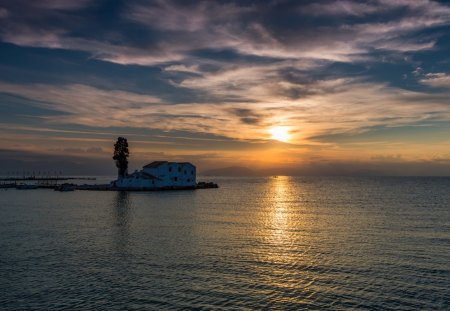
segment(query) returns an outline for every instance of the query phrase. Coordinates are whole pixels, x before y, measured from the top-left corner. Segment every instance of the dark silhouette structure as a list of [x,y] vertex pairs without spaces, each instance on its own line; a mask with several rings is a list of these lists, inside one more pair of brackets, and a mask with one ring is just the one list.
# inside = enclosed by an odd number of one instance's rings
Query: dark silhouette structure
[[117,141],[114,146],[114,154],[113,159],[115,160],[116,166],[118,169],[118,177],[119,179],[125,177],[127,174],[128,165],[128,161],[127,159],[129,155],[128,144],[127,139],[123,137],[118,137]]

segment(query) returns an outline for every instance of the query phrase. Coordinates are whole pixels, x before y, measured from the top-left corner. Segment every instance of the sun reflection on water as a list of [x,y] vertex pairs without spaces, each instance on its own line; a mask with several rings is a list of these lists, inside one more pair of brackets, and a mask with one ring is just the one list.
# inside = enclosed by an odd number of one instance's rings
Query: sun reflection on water
[[[304,202],[307,190],[303,188],[295,177],[285,176],[271,177],[267,185],[264,200],[264,209],[260,211],[260,215],[257,234],[261,243],[255,252],[257,255],[255,269],[259,277],[257,281],[272,289],[271,293],[273,301],[291,304],[301,304],[308,300],[310,295],[314,295],[318,290],[315,285],[316,275],[311,267],[315,266],[320,258],[316,258],[312,248],[316,247],[316,237],[313,233],[317,230],[318,223],[314,213]],[[294,291],[297,295],[291,295]]]
[[265,209],[262,220],[264,228],[262,235],[264,247],[266,251],[262,252],[264,258],[260,258],[267,262],[293,265],[297,259],[298,253],[292,252],[293,246],[296,242],[297,227],[300,226],[298,217],[294,217],[297,213],[295,212],[298,207],[298,200],[295,196],[295,192],[291,187],[292,181],[292,177],[286,176],[279,176],[275,178],[272,178],[267,191]]
[[289,198],[289,176],[281,176],[273,179],[273,181],[271,185],[273,190],[272,195],[271,213],[268,220],[270,223],[271,231],[270,229],[271,235],[269,238],[271,240],[271,244],[278,245],[283,245],[289,242],[290,238],[289,227],[290,229],[289,208],[288,204]]

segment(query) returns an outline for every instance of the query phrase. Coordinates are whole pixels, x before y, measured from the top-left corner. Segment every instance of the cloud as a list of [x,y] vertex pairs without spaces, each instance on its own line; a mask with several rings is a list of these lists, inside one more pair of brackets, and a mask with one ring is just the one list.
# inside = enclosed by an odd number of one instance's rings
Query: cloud
[[4,18],[8,16],[8,10],[5,9],[0,7],[0,19]]
[[[95,1],[64,1],[49,0],[33,2],[34,14],[27,13],[28,2],[21,1],[5,6],[2,16],[0,35],[3,41],[23,46],[58,48],[89,52],[94,58],[121,64],[136,64],[149,66],[157,64],[168,64],[169,69],[172,62],[189,61],[195,66],[199,59],[191,56],[195,51],[203,49],[232,50],[240,54],[277,59],[352,62],[367,61],[374,49],[394,51],[399,53],[432,49],[436,44],[436,39],[425,36],[416,36],[417,32],[450,24],[450,7],[435,1],[373,1],[366,3],[351,1],[330,1],[298,7],[297,2],[288,3],[283,7],[275,2],[246,5],[240,2],[227,3],[208,1],[191,2],[163,1],[127,1],[124,11],[113,17],[118,21],[105,30],[98,26],[92,15],[75,15],[73,11],[94,7]],[[371,15],[366,21],[339,19],[324,20],[322,25],[305,22],[295,22],[289,27],[281,27],[274,16],[279,15],[294,21],[303,21],[302,15],[310,14],[337,17],[344,15],[356,16]],[[130,38],[127,33],[141,33],[139,40]],[[84,29],[94,29],[92,34]]]
[[371,157],[371,159],[376,161],[379,162],[402,162],[403,160],[402,155],[398,154],[394,155],[376,155]]
[[[366,22],[356,22],[350,23],[340,22],[336,25],[325,23],[321,26],[304,24],[291,26],[292,30],[278,27],[276,23],[268,23],[260,16],[267,17],[281,9],[275,6],[265,5],[250,7],[231,5],[225,8],[215,2],[200,2],[195,5],[182,6],[170,0],[163,3],[158,2],[156,7],[130,4],[130,12],[127,18],[155,29],[171,30],[166,35],[169,50],[174,47],[179,51],[187,51],[198,48],[232,49],[242,54],[285,59],[311,59],[346,62],[364,61],[373,49],[382,49],[399,52],[416,51],[434,48],[436,40],[432,38],[413,36],[416,32],[450,23],[450,7],[431,1],[419,1],[415,3],[406,1],[390,4],[380,1],[375,1],[368,4],[350,1],[341,1],[307,5],[299,9],[301,14],[326,14],[338,16],[344,13],[352,15],[375,13],[381,15]],[[395,18],[385,12],[397,10],[400,6],[408,9],[402,14],[397,14]],[[190,16],[189,22],[184,22],[184,16]],[[185,42],[179,42],[180,33]]]
[[20,0],[15,2],[24,2],[29,5],[31,4],[33,6],[37,8],[49,9],[54,10],[77,10],[86,7],[94,2],[93,0],[43,0],[32,2]]
[[315,3],[304,6],[299,8],[300,12],[310,15],[325,15],[336,16],[349,15],[360,16],[380,11],[380,7],[374,4],[366,3],[351,1],[334,1],[329,3]]
[[198,74],[201,73],[201,72],[198,65],[193,65],[189,66],[182,64],[178,64],[180,65],[171,65],[164,68],[165,71],[172,72],[179,72],[194,73]]
[[87,116],[91,114],[93,119],[100,114],[115,116],[120,116],[124,107],[138,110],[161,102],[160,98],[155,96],[145,95],[116,90],[104,90],[81,84],[61,85],[48,85],[42,84],[24,85],[4,83],[0,83],[0,91],[6,93],[17,95],[32,99],[41,107],[67,113],[69,115],[83,114]]
[[[208,74],[199,80],[193,77],[189,87],[205,92],[212,92],[214,96],[221,95],[220,91],[229,88],[234,88],[235,99],[229,100],[220,96],[213,102],[207,104],[194,102],[178,104],[163,102],[159,97],[114,90],[104,90],[77,84],[58,86],[37,84],[33,85],[0,84],[0,91],[28,98],[38,106],[65,113],[64,115],[40,117],[42,121],[52,124],[75,124],[96,127],[127,127],[203,133],[209,133],[233,139],[250,141],[256,139],[263,141],[270,139],[269,127],[280,125],[289,126],[294,134],[293,143],[314,142],[316,136],[333,133],[360,132],[377,125],[396,126],[421,122],[428,120],[450,120],[450,112],[447,93],[429,94],[404,90],[377,83],[372,83],[357,79],[343,78],[324,80],[303,80],[299,77],[286,79],[285,75],[279,74],[268,77],[262,74],[256,69],[248,71],[236,69],[240,74],[226,73],[214,80]],[[231,82],[223,77],[240,77],[238,86],[227,85]],[[296,90],[295,97],[290,90]]]
[[145,1],[130,5],[126,17],[130,19],[152,27],[164,30],[190,32],[194,32],[202,30],[214,24],[226,23],[239,17],[244,13],[253,11],[252,7],[246,7],[238,6],[233,3],[220,3],[208,1],[202,1],[191,3],[187,3],[180,4],[173,1],[166,1],[158,0],[156,1]]
[[336,16],[340,17],[345,16],[358,16],[358,17],[377,13],[382,14],[390,11],[391,10],[406,9],[409,14],[440,16],[450,13],[450,8],[436,1],[424,0],[398,0],[394,1],[388,0],[377,0],[365,2],[361,1],[341,0],[335,1],[328,1],[310,4],[300,7],[299,11],[306,15],[327,16]]
[[450,88],[450,75],[449,75],[445,73],[427,73],[424,78],[420,80],[420,82],[426,85],[433,87]]
[[89,147],[91,148],[87,148],[86,151],[86,152],[91,153],[101,153],[105,151],[100,147]]
[[240,121],[245,124],[252,125],[260,124],[262,122],[263,116],[262,114],[250,109],[242,108],[233,108],[229,110],[231,114],[236,116],[239,117]]
[[87,155],[91,156],[94,154],[104,153],[104,150],[100,147],[92,147],[84,148],[78,147],[76,148],[72,147],[68,147],[66,148],[61,148],[49,149],[50,152],[55,153],[66,153],[74,155],[75,154],[80,155],[85,154],[89,154]]
[[421,76],[423,74],[424,70],[422,67],[419,66],[415,68],[413,72],[412,70],[412,74],[416,77]]

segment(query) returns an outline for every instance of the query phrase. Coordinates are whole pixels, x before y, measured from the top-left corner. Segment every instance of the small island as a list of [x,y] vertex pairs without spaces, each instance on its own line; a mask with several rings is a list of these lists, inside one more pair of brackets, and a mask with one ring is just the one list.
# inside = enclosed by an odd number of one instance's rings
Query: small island
[[190,190],[197,189],[218,188],[218,185],[212,182],[201,182],[197,183],[196,178],[196,168],[192,163],[184,162],[154,161],[146,165],[139,171],[137,170],[130,174],[128,172],[128,162],[129,152],[127,139],[119,136],[114,146],[114,153],[113,157],[118,171],[117,179],[106,185],[87,185],[77,186],[76,189],[81,190],[101,190],[124,191],[148,191],[171,190]]
[[128,160],[129,152],[127,139],[123,137],[118,137],[117,141],[114,146],[114,153],[113,158],[118,169],[118,178],[109,185],[112,190],[130,190],[135,191],[144,190],[175,190],[205,188],[218,188],[217,184],[204,182],[197,184],[196,179],[196,168],[192,163],[184,162],[154,161],[144,166],[142,170],[133,172],[132,174],[128,174]]

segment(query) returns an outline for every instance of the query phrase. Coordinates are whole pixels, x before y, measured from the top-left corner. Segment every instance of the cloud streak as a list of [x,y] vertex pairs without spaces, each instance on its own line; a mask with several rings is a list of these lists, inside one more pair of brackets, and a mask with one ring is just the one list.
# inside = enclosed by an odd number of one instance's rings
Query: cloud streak
[[[370,83],[352,79],[342,79],[300,82],[287,82],[279,77],[258,80],[259,72],[251,70],[246,72],[240,71],[240,88],[234,88],[235,100],[226,102],[208,103],[188,103],[178,104],[162,102],[158,97],[121,91],[102,90],[82,85],[53,86],[49,85],[24,85],[0,84],[0,91],[27,98],[40,107],[65,113],[65,115],[45,116],[44,119],[51,123],[66,123],[100,127],[122,126],[121,127],[151,128],[163,130],[182,130],[194,132],[207,132],[235,139],[247,140],[258,139],[265,140],[270,138],[268,131],[270,127],[279,125],[290,126],[294,132],[298,133],[297,142],[306,141],[311,137],[338,132],[360,132],[377,125],[396,126],[432,120],[450,120],[450,112],[447,93],[431,95],[424,93],[401,90],[381,84]],[[211,92],[226,87],[220,84],[229,82],[221,78],[212,81],[207,75],[200,83],[195,77],[189,87]],[[286,96],[295,87],[302,96]]]
[[425,78],[421,79],[420,82],[426,85],[428,85],[432,87],[438,87],[450,89],[450,75],[449,75],[445,73],[429,73],[425,75]]
[[[147,33],[138,40],[129,40],[118,24],[103,35],[101,40],[97,37],[88,36],[80,32],[80,25],[90,25],[93,21],[83,16],[75,16],[70,12],[95,5],[90,1],[48,1],[33,3],[36,14],[18,13],[27,6],[23,1],[2,8],[2,26],[1,37],[3,41],[25,46],[57,48],[86,51],[96,58],[121,64],[153,65],[191,59],[191,52],[200,49],[232,49],[241,54],[280,59],[309,59],[348,62],[365,60],[373,49],[384,49],[397,52],[416,51],[433,48],[436,41],[432,38],[417,38],[413,35],[419,31],[450,24],[450,7],[433,1],[404,1],[388,2],[379,0],[366,3],[350,1],[331,1],[298,7],[294,10],[277,8],[277,4],[247,5],[237,2],[225,3],[206,1],[184,3],[176,1],[127,1],[126,9],[116,18],[126,25],[125,29]],[[301,20],[303,15],[331,16],[352,15],[375,15],[368,21],[354,22],[338,21],[318,27],[314,24],[300,23],[289,28],[281,28],[276,22],[270,22],[271,13],[278,10],[288,18]],[[391,12],[404,7],[404,12],[393,19]]]

